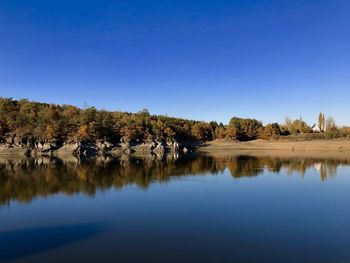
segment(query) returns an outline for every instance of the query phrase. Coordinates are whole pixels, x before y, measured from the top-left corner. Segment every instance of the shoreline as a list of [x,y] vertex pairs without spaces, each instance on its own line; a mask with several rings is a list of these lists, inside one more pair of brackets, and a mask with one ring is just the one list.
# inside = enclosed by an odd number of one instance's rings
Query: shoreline
[[[160,157],[164,156],[170,153],[175,153],[186,154],[187,150],[184,153],[183,149],[188,149],[188,153],[216,153],[229,154],[238,153],[243,154],[251,152],[258,153],[267,153],[276,155],[281,154],[289,154],[296,155],[301,153],[316,154],[326,154],[330,152],[335,153],[350,153],[350,139],[344,139],[315,140],[307,141],[293,141],[281,140],[267,141],[259,139],[254,141],[238,142],[218,141],[218,140],[199,143],[184,143],[180,152],[178,147],[170,147],[166,145],[158,145],[162,147],[160,152],[151,149],[150,145],[146,144],[142,144],[129,147],[124,147],[120,145],[113,147],[114,151],[104,151],[96,144],[88,145],[95,150],[94,154],[85,154],[91,157],[95,156],[110,155],[115,157],[124,156],[145,156],[156,155]],[[67,155],[84,155],[81,153],[77,154],[76,149],[80,147],[84,148],[86,145],[78,146],[66,145],[54,150],[46,152],[34,151],[35,155],[43,155],[55,157]],[[28,156],[32,155],[27,147],[4,147],[4,144],[0,144],[0,156]]]
[[307,141],[287,141],[282,140],[266,141],[260,139],[251,141],[243,142],[237,142],[215,141],[206,142],[196,148],[196,151],[202,152],[223,151],[244,151],[248,150],[261,151],[322,151],[350,151],[350,140],[346,139],[313,140]]

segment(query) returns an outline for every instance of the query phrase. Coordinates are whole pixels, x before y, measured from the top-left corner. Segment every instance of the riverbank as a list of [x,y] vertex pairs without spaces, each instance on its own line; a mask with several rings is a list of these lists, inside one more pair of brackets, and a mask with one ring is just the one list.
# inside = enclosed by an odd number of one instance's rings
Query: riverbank
[[336,139],[332,140],[291,141],[283,140],[278,140],[272,141],[258,140],[243,142],[215,141],[211,141],[200,143],[187,143],[183,144],[176,142],[163,143],[159,142],[147,143],[132,146],[121,143],[117,144],[113,144],[108,142],[98,141],[94,143],[87,143],[75,142],[56,144],[58,143],[34,143],[33,146],[28,146],[28,143],[24,144],[19,143],[5,144],[0,144],[0,155],[23,155],[32,156],[43,155],[55,157],[66,156],[84,156],[89,157],[106,155],[115,157],[135,155],[136,156],[153,156],[161,157],[170,153],[179,154],[190,152],[229,154],[235,153],[242,154],[254,152],[254,154],[267,152],[274,155],[297,155],[299,154],[326,155],[330,152],[350,153],[350,140],[342,139]]
[[342,139],[336,139],[332,140],[322,140],[300,141],[292,141],[278,140],[272,141],[258,140],[243,142],[212,141],[201,144],[197,147],[197,151],[203,152],[220,151],[231,151],[252,150],[269,151],[273,150],[296,151],[350,151],[350,140]]

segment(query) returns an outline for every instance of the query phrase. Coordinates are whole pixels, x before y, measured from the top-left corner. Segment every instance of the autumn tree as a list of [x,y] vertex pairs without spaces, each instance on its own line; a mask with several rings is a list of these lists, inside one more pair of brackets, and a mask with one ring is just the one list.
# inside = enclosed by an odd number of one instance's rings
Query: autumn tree
[[217,128],[216,126],[215,133],[215,138],[218,139],[223,139],[227,136],[226,131],[226,129],[223,125],[222,127],[218,126]]
[[6,123],[5,119],[1,116],[1,113],[0,115],[0,137],[3,137],[7,131]]
[[235,117],[231,118],[231,119],[227,129],[227,134],[231,139],[244,140],[252,140],[257,138],[259,134],[259,131],[262,126],[261,122],[254,119],[246,119]]
[[318,118],[318,126],[321,131],[324,131],[325,129],[325,116],[324,114],[320,112]]
[[168,127],[166,127],[164,131],[164,133],[167,138],[171,138],[175,137],[176,133],[175,132],[172,128]]
[[339,130],[337,126],[333,117],[330,116],[326,118],[325,125],[325,134],[326,138],[335,138],[339,136]]
[[90,140],[90,137],[88,129],[88,125],[84,125],[80,126],[77,132],[76,136],[79,141],[86,141]]
[[238,130],[237,126],[231,125],[230,124],[227,128],[225,134],[226,132],[226,136],[228,139],[235,140],[238,138]]
[[259,133],[259,137],[262,139],[266,140],[277,137],[282,134],[281,133],[280,127],[278,123],[271,123],[273,124],[269,124],[264,127],[261,128]]
[[309,133],[311,132],[311,128],[301,117],[298,119],[292,120],[288,118],[286,118],[285,122],[284,127],[282,127],[284,131],[288,131],[288,133],[292,134],[305,133]]
[[53,127],[51,126],[53,125],[47,125],[46,130],[46,138],[47,140],[51,140],[55,138],[56,138],[56,133]]
[[[93,107],[87,107],[83,109],[69,105],[61,105],[33,102],[26,100],[14,100],[10,98],[0,98],[0,135],[4,140],[6,136],[13,136],[43,140],[49,140],[56,139],[62,141],[76,139],[84,141],[105,140],[116,142],[122,140],[136,143],[155,140],[160,141],[176,140],[180,142],[199,140],[203,141],[227,138],[241,140],[252,140],[259,137],[270,138],[278,134],[285,135],[310,132],[311,128],[300,118],[295,120],[287,119],[285,125],[280,125],[278,130],[277,124],[268,125],[264,128],[259,120],[233,117],[227,126],[216,122],[202,122],[160,115],[151,115],[146,109],[136,113],[122,112],[112,112],[105,110],[99,110]],[[321,129],[328,130],[327,137],[347,136],[348,130],[338,128],[333,121],[324,118],[324,114],[319,114],[319,124]]]
[[212,127],[210,124],[206,123],[197,123],[192,126],[192,134],[195,139],[199,141],[207,141],[212,140],[213,134]]
[[339,135],[344,138],[350,139],[350,127],[344,126],[340,128],[339,131]]

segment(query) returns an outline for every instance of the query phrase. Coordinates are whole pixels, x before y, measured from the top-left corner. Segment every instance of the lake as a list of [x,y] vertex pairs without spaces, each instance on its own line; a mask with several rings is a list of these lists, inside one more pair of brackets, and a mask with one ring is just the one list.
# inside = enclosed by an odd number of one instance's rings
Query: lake
[[283,155],[253,152],[249,153],[194,154],[181,157],[172,156],[162,159],[139,158],[83,160],[72,158],[66,160],[43,158],[34,159],[12,158],[0,158],[0,262],[245,262],[350,262],[350,156],[346,153],[335,156],[315,156]]

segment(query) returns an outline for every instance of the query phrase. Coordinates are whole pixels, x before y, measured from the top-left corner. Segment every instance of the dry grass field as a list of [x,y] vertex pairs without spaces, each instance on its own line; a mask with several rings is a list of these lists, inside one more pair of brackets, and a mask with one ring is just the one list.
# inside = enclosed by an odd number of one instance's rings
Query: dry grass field
[[245,150],[275,150],[298,151],[341,151],[350,151],[350,140],[342,139],[338,139],[334,140],[322,140],[300,141],[283,141],[279,140],[271,141],[257,140],[245,142],[238,142],[216,141],[207,142],[201,145],[198,150],[206,152],[207,151]]
[[268,141],[258,140],[247,142],[231,142],[217,141],[207,142],[196,149],[197,151],[218,157],[220,156],[245,155],[260,157],[296,158],[310,158],[327,159],[331,158],[348,160],[350,157],[350,140],[341,140],[325,140],[303,141]]

